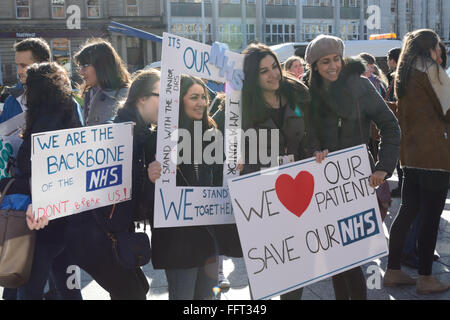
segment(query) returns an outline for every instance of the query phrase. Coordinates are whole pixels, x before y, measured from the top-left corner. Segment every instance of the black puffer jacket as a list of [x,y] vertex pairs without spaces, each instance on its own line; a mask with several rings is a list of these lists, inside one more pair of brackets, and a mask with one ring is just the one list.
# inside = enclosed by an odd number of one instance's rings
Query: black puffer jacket
[[390,176],[395,168],[398,158],[400,142],[400,129],[396,118],[371,82],[366,78],[361,76],[365,70],[364,64],[360,60],[347,58],[338,80],[334,82],[326,89],[322,87],[318,93],[311,89],[313,118],[322,149],[328,149],[330,152],[366,143],[369,139],[371,121],[375,123],[380,132],[381,140],[378,154],[379,160],[375,165],[372,158],[372,170],[378,170],[387,172],[386,179]]

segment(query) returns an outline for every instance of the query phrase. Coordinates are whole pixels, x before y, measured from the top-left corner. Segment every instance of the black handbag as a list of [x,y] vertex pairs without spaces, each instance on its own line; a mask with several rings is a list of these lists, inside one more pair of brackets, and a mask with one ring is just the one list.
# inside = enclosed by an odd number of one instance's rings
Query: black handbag
[[151,260],[151,248],[149,239],[146,233],[125,232],[113,233],[108,233],[108,236],[112,242],[112,248],[118,262],[123,268],[134,269],[138,267],[146,265]]
[[[112,247],[111,247],[113,255],[115,256],[118,264],[123,267],[129,269],[135,269],[146,264],[150,261],[152,253],[150,241],[148,235],[144,232],[131,232],[127,231],[113,232],[108,231],[104,224],[100,220],[98,216],[94,212],[94,216],[100,226],[106,233],[108,237],[111,241]],[[114,204],[110,216],[112,218],[115,208]]]

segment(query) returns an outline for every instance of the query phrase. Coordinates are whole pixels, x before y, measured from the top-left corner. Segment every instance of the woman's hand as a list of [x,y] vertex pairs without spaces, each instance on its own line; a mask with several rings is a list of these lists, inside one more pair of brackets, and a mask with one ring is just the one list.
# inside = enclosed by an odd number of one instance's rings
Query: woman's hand
[[162,170],[161,165],[158,161],[153,161],[153,162],[149,164],[147,171],[148,173],[148,177],[151,182],[153,183],[157,182],[155,181],[160,178]]
[[382,184],[385,180],[385,178],[387,174],[385,171],[375,171],[369,178],[370,187],[375,188]]
[[243,172],[242,171],[244,168],[244,162],[242,158],[239,158],[237,162],[237,169],[239,172]]
[[32,209],[32,205],[30,204],[27,209],[26,214],[26,219],[28,227],[31,230],[37,230],[45,228],[48,224],[48,218],[45,214],[37,220],[35,220]]
[[315,157],[316,161],[316,162],[321,163],[328,155],[329,151],[326,149],[327,150],[319,151],[315,151],[313,155]]

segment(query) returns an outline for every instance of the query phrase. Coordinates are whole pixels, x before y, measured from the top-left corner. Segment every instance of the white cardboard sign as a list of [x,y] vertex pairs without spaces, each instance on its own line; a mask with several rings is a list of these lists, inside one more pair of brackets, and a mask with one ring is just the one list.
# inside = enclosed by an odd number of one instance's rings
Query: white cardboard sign
[[[154,223],[155,227],[172,227],[221,224],[228,224],[235,223],[232,207],[226,182],[228,178],[237,176],[237,154],[240,149],[239,130],[241,126],[240,106],[241,102],[241,90],[243,78],[243,56],[224,49],[217,44],[207,45],[164,32],[163,36],[160,93],[158,123],[157,160],[161,163],[162,169],[161,178],[157,180],[155,191],[155,208]],[[226,132],[223,149],[226,159],[223,166],[224,185],[212,187],[182,187],[176,185],[177,166],[176,161],[177,154],[179,113],[180,80],[181,74],[192,75],[205,79],[225,83],[226,90],[225,121],[224,127]],[[202,136],[195,136],[191,138],[193,143],[202,145]]]
[[267,299],[300,288],[376,259],[385,256],[388,252],[377,201],[374,189],[370,187],[368,179],[371,172],[366,146],[362,145],[332,153],[320,165],[312,158],[232,179],[229,182],[230,192],[252,292],[255,299]]
[[132,196],[133,123],[126,123],[112,124],[46,132],[32,135],[32,187],[33,211],[36,218],[46,215],[50,220],[124,201],[130,200]]

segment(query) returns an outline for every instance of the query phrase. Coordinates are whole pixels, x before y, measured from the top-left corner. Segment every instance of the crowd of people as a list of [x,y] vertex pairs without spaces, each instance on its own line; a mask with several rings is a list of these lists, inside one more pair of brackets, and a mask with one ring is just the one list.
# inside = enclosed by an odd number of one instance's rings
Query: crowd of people
[[[145,299],[150,286],[141,268],[121,265],[111,248],[111,233],[120,241],[135,233],[135,221],[149,220],[151,228],[152,266],[166,272],[170,300],[218,299],[213,288],[226,281],[223,277],[223,256],[243,257],[236,225],[225,225],[161,228],[153,228],[155,183],[161,176],[162,168],[156,157],[160,72],[154,69],[142,70],[130,75],[111,44],[101,39],[89,40],[73,58],[84,81],[78,91],[82,96],[75,99],[71,82],[66,71],[51,59],[50,49],[43,39],[29,38],[15,45],[19,84],[11,89],[0,118],[0,123],[26,111],[26,124],[22,134],[23,141],[18,151],[14,183],[7,196],[18,194],[26,195],[27,225],[38,234],[29,282],[18,289],[4,288],[3,299],[43,300],[45,286],[48,280],[56,299],[82,299],[80,289],[67,289],[67,269],[71,264],[81,267],[110,294],[111,299]],[[392,196],[401,196],[401,207],[390,231],[388,267],[384,277],[384,286],[416,285],[418,293],[425,294],[449,290],[450,284],[441,282],[431,274],[440,218],[444,208],[450,176],[450,141],[448,137],[450,126],[450,80],[445,71],[447,52],[435,31],[424,29],[406,34],[402,48],[396,48],[386,53],[390,73],[385,77],[374,56],[362,52],[359,57],[344,58],[344,42],[335,36],[321,35],[309,43],[304,59],[292,56],[282,66],[277,56],[268,46],[260,43],[251,44],[243,51],[242,128],[279,130],[279,142],[275,145],[267,145],[266,155],[275,147],[280,156],[290,156],[293,162],[313,156],[320,164],[330,152],[367,143],[373,172],[369,178],[370,186],[376,188],[386,181],[396,169],[400,179],[398,189],[392,190]],[[31,172],[31,135],[40,132],[129,121],[134,122],[132,166],[132,200],[50,221],[44,216],[36,220],[32,213],[30,182]],[[195,122],[201,123],[202,132],[224,130],[224,94],[217,93],[212,110],[210,91],[202,79],[183,74],[180,83],[180,114],[179,127],[193,132]],[[222,186],[223,172],[221,167],[191,161],[177,166],[177,186]],[[366,280],[360,266],[331,277],[337,300],[367,300]],[[415,279],[401,271],[401,264],[412,256],[416,259],[419,277]],[[239,168],[241,174],[258,171],[267,166],[258,159],[256,164],[244,159]],[[300,300],[303,289],[298,289],[280,296],[281,300]],[[0,180],[1,191],[11,178]],[[250,148],[244,140],[244,148]]]

